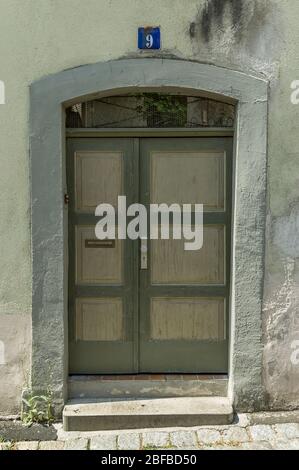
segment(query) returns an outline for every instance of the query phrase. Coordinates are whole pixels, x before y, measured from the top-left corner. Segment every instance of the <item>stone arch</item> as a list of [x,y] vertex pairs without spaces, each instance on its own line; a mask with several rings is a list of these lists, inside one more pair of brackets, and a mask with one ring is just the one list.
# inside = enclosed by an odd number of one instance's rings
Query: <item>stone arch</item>
[[68,372],[67,361],[67,248],[66,244],[67,214],[63,202],[65,187],[64,148],[64,106],[86,99],[138,88],[153,90],[181,89],[192,90],[217,99],[231,100],[237,104],[237,119],[235,133],[235,170],[232,253],[231,329],[229,394],[238,410],[262,409],[264,401],[264,391],[262,381],[262,328],[261,324],[263,281],[266,186],[267,128],[267,81],[231,70],[211,65],[182,60],[146,58],[142,59],[126,59],[87,65],[63,71],[34,82],[30,89],[30,147],[31,163],[33,287],[32,308],[33,341],[32,364],[32,388],[39,391],[50,385],[56,396],[57,410],[62,407],[67,393],[66,381]]

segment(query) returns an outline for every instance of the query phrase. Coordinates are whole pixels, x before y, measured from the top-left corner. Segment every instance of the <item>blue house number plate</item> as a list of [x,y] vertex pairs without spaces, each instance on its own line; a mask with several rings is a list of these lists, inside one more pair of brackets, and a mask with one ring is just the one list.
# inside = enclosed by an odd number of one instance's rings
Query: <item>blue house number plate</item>
[[158,27],[141,27],[139,28],[138,29],[138,48],[141,49],[160,49],[160,28]]

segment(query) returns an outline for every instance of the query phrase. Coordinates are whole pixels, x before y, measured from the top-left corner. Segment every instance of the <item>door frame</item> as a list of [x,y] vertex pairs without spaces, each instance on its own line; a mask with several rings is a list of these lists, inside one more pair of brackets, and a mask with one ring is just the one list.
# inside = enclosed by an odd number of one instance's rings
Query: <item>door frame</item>
[[235,130],[235,172],[232,227],[231,326],[229,381],[229,395],[237,410],[244,411],[263,409],[266,403],[266,391],[263,384],[262,302],[263,296],[266,204],[267,126],[268,84],[264,79],[216,66],[189,61],[163,58],[131,58],[98,63],[69,69],[41,79],[30,86],[30,134],[32,265],[32,356],[31,387],[33,391],[43,391],[49,387],[53,393],[56,413],[60,413],[67,398],[68,357],[67,286],[67,209],[63,202],[66,189],[64,108],[82,100],[135,91],[176,91],[192,93],[237,104],[237,116]]

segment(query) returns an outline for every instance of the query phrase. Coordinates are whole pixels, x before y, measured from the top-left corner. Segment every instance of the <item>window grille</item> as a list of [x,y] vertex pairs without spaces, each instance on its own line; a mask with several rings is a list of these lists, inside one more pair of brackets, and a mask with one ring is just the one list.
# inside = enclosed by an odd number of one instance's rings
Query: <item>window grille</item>
[[66,109],[66,128],[175,128],[234,127],[235,105],[196,96],[153,93],[141,93],[143,94],[126,95],[107,97],[79,103]]

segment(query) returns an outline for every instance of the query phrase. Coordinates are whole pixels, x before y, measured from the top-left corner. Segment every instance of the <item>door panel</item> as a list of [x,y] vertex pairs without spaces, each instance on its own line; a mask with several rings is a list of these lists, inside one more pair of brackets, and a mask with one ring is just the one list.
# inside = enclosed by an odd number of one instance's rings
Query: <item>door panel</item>
[[216,225],[206,226],[204,228],[203,236],[204,242],[203,247],[199,250],[190,251],[184,250],[185,239],[177,240],[170,239],[168,240],[152,240],[150,244],[151,248],[150,252],[151,260],[151,280],[152,284],[199,284],[224,284],[225,280],[225,240],[225,227]]
[[225,183],[224,178],[225,156],[224,152],[216,152],[205,150],[196,152],[183,150],[179,152],[175,150],[171,152],[159,152],[155,151],[151,152],[151,203],[165,203],[170,204],[174,201],[179,204],[189,204],[201,203],[205,205],[205,210],[223,210],[225,201],[224,192],[224,187]]
[[111,204],[117,208],[117,197],[122,194],[123,188],[123,153],[119,151],[118,152],[104,151],[89,151],[79,151],[75,153],[75,185],[76,189],[75,193],[76,211],[93,212],[101,200]]
[[80,284],[123,284],[123,249],[124,241],[116,239],[111,246],[98,243],[99,241],[95,236],[95,226],[76,226],[76,282]]
[[123,315],[123,304],[122,299],[116,298],[77,298],[76,305],[76,340],[91,341],[120,341],[124,340]]
[[225,339],[224,299],[213,299],[197,297],[186,298],[164,298],[154,297],[151,301],[150,324],[150,340],[221,340]]

